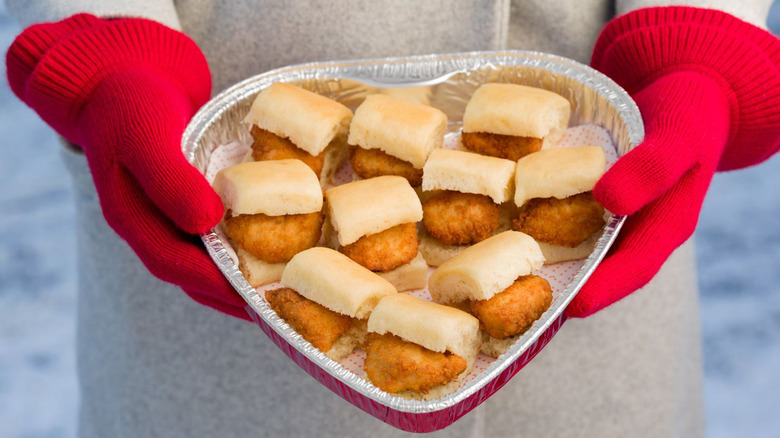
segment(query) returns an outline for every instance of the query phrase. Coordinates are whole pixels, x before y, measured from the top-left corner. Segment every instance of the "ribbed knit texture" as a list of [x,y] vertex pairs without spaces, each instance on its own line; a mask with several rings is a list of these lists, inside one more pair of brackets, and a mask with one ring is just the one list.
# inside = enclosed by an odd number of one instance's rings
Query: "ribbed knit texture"
[[594,187],[594,197],[611,212],[629,217],[615,245],[567,309],[567,315],[577,317],[587,316],[615,302],[648,283],[673,251],[693,234],[707,189],[716,170],[735,169],[763,162],[780,148],[780,74],[778,70],[780,45],[776,38],[764,31],[718,11],[679,7],[642,9],[619,17],[608,24],[595,46],[592,64],[620,84],[634,97],[644,118],[646,133],[644,142],[618,161]]
[[79,14],[57,23],[42,23],[31,26],[27,31],[27,35],[23,43],[19,44],[15,50],[7,52],[7,64],[9,84],[13,92],[22,100],[25,93],[27,81],[40,59],[49,48],[59,41],[70,36],[75,33],[101,23],[100,19],[91,15]]
[[731,131],[726,149],[720,161],[718,170],[732,170],[756,164],[769,158],[779,149],[780,113],[777,109],[780,102],[780,44],[776,37],[761,29],[719,11],[680,7],[643,9],[618,18],[608,24],[597,41],[592,58],[593,67],[607,74],[630,93],[634,93],[654,80],[670,72],[682,70],[701,72],[720,82],[723,87],[729,90],[732,107]]
[[206,231],[221,221],[223,209],[220,199],[200,173],[187,162],[180,149],[181,136],[192,114],[209,98],[211,86],[210,75],[205,59],[196,45],[184,34],[148,20],[132,19],[110,21],[87,15],[78,15],[60,22],[29,27],[15,40],[7,55],[9,82],[17,96],[33,109],[61,135],[84,149],[107,222],[133,249],[151,273],[163,280],[180,286],[197,301],[232,315],[248,319],[242,300],[212,261],[194,234]]
[[[676,72],[659,79],[633,97],[645,117],[646,138],[643,144],[620,160],[598,185],[600,191],[594,191],[594,196],[609,209],[639,210],[629,217],[609,255],[602,262],[567,309],[567,316],[582,317],[588,316],[621,299],[648,283],[675,249],[689,238],[695,229],[703,200],[715,171],[718,155],[728,137],[729,106],[727,98],[716,82],[698,73]],[[618,190],[619,196],[611,196]]]

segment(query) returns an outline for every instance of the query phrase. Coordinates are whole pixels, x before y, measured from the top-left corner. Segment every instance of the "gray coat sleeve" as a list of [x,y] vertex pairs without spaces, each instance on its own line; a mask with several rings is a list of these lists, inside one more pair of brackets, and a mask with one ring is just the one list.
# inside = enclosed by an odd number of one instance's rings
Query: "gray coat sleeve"
[[180,31],[181,27],[173,0],[126,0],[122,1],[92,0],[5,0],[8,11],[19,23],[23,27],[40,22],[58,21],[74,14],[84,12],[103,17],[138,17],[152,19]]
[[689,6],[720,10],[763,29],[767,29],[766,23],[770,7],[774,0],[743,0],[739,1],[729,0],[616,0],[617,13],[620,15],[637,9],[658,6]]

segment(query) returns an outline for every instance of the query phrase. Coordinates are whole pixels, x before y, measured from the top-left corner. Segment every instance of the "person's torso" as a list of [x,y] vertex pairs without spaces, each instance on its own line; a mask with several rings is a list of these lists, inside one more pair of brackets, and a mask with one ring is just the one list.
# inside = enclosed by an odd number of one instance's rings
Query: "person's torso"
[[545,51],[587,62],[594,41],[599,31],[611,14],[611,2],[607,0],[554,0],[542,1],[478,0],[458,1],[436,0],[382,0],[374,1],[340,0],[324,2],[309,2],[280,0],[221,2],[210,0],[182,0],[177,3],[177,11],[184,31],[194,38],[208,58],[214,79],[214,92],[219,91],[247,77],[282,66],[306,62],[485,50],[518,49]]

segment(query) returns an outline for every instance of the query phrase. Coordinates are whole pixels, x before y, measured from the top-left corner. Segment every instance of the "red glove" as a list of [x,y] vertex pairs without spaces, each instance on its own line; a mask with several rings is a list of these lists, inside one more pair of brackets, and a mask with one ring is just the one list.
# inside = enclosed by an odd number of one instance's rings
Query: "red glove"
[[767,32],[719,11],[680,7],[640,9],[617,18],[608,24],[597,41],[592,59],[593,66],[615,80],[633,96],[644,118],[646,133],[644,142],[618,161],[595,186],[594,197],[611,212],[629,217],[610,253],[589,279],[567,309],[567,316],[586,317],[619,300],[648,283],[671,253],[693,234],[703,200],[715,171],[743,168],[768,159],[780,146],[780,41]]
[[183,34],[151,21],[139,19],[104,20],[83,13],[59,22],[32,26],[19,35],[7,53],[7,74],[12,90],[62,136],[83,149],[93,177],[106,221],[129,244],[152,274],[163,280],[180,286],[195,301],[234,316],[248,319],[244,302],[214,264],[195,234],[204,232],[219,222],[223,213],[221,201],[202,175],[186,161],[179,147],[183,130],[195,111],[210,98],[211,81],[207,62],[195,43]]

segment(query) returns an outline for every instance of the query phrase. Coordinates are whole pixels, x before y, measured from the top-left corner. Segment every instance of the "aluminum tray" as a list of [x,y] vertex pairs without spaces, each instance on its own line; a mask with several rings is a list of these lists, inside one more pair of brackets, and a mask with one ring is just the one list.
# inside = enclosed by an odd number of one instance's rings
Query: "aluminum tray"
[[[610,133],[618,155],[623,155],[643,139],[644,130],[639,110],[626,92],[605,76],[589,67],[566,58],[536,52],[505,51],[465,53],[305,64],[286,67],[255,76],[237,84],[213,98],[194,117],[183,134],[182,146],[187,159],[204,173],[211,153],[218,145],[237,140],[251,145],[247,127],[241,123],[256,93],[275,82],[290,82],[337,100],[354,110],[365,97],[381,88],[411,88],[405,91],[421,94],[448,115],[448,133],[459,132],[463,110],[470,96],[479,85],[489,82],[514,82],[548,89],[566,97],[572,104],[571,126],[590,123],[603,127]],[[596,248],[542,318],[502,356],[451,395],[432,401],[409,400],[386,393],[327,357],[297,334],[272,311],[262,297],[246,282],[213,229],[201,237],[213,259],[248,304],[246,309],[266,335],[299,366],[324,385],[351,403],[384,422],[406,431],[427,432],[444,428],[486,400],[541,351],[566,320],[563,311],[604,256],[624,221],[624,217],[612,216],[599,239]]]

